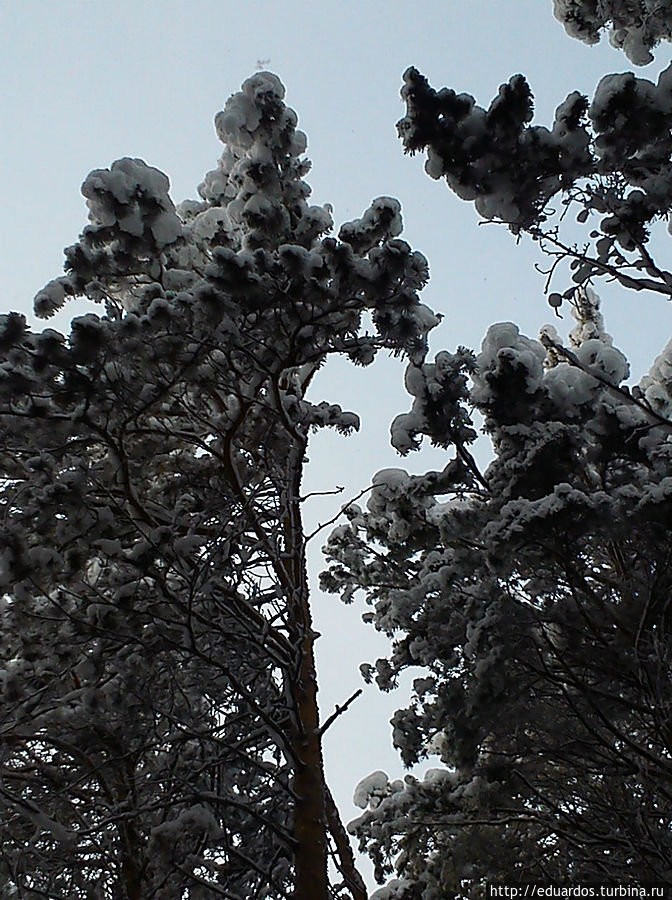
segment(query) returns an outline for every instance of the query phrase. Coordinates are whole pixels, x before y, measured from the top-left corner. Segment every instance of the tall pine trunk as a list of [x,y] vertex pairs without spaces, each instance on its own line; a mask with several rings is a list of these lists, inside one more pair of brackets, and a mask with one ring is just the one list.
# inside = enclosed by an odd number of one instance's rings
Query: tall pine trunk
[[285,538],[291,570],[291,598],[289,604],[289,628],[290,638],[299,655],[292,690],[294,711],[291,741],[296,760],[294,777],[295,803],[294,836],[296,841],[295,860],[295,900],[327,900],[329,893],[327,869],[327,830],[326,795],[317,694],[318,690],[314,651],[316,634],[313,629],[305,555],[305,541],[299,496],[306,443],[305,439],[298,443],[290,457],[285,528]]
[[[294,783],[296,793],[294,831],[296,842],[295,865],[295,900],[321,900],[328,897],[327,859],[327,825],[322,747],[317,699],[317,686],[313,644],[314,640],[309,629],[302,640],[300,670],[295,690],[295,697],[298,728],[293,735],[293,745],[298,761],[296,768]],[[307,602],[304,610],[309,613]]]

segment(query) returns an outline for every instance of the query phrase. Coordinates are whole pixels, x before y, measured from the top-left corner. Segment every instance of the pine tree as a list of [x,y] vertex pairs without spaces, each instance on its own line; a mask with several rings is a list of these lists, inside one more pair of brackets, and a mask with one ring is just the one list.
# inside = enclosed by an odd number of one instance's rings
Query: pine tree
[[[672,542],[672,341],[638,384],[628,388],[629,365],[606,331],[593,284],[602,278],[671,298],[672,274],[653,259],[651,233],[672,214],[672,66],[655,83],[628,73],[603,77],[592,101],[575,91],[558,108],[552,129],[533,124],[533,95],[523,75],[513,76],[486,110],[469,95],[434,89],[416,69],[406,71],[402,92],[408,112],[397,127],[407,152],[426,151],[426,172],[475,205],[480,216],[536,240],[549,259],[546,292],[554,310],[569,309],[576,322],[567,342],[549,325],[533,340],[508,321],[491,326],[478,355],[464,348],[407,366],[406,385],[414,404],[392,423],[392,443],[403,456],[427,441],[448,451],[445,468],[416,477],[399,468],[377,473],[367,507],[350,506],[349,523],[334,530],[325,549],[331,564],[322,585],[349,601],[360,591],[373,609],[365,616],[392,641],[389,657],[362,667],[363,676],[389,691],[405,670],[418,670],[410,703],[392,717],[393,739],[408,767],[433,755],[439,763],[422,778],[391,779],[379,771],[362,780],[354,797],[365,812],[349,826],[373,861],[382,887],[375,900],[435,900],[482,896],[488,882],[672,882]],[[649,3],[555,3],[568,28],[576,29],[578,10],[592,14],[590,40],[610,21],[620,30],[626,11],[633,33],[615,37],[633,57],[669,33],[669,4],[655,4],[659,20],[647,37],[635,12]],[[492,461],[483,469],[472,446],[480,434],[490,438]]]
[[[330,208],[308,205],[306,142],[276,76],[261,72],[246,81],[215,119],[224,154],[199,187],[200,199],[173,206],[166,176],[138,159],[123,159],[90,174],[82,185],[91,220],[66,255],[66,274],[47,285],[35,298],[35,312],[46,318],[72,297],[88,298],[104,309],[73,319],[68,337],[50,329],[32,333],[16,312],[0,318],[1,601],[0,648],[0,875],[3,897],[96,898],[295,898],[365,897],[365,890],[324,777],[310,602],[306,572],[301,483],[310,431],[323,427],[356,429],[358,417],[333,403],[307,399],[313,375],[333,353],[367,366],[382,347],[419,362],[435,318],[417,297],[428,276],[426,260],[402,241],[399,203],[383,197],[333,238]],[[327,872],[330,855],[339,874]]]
[[[511,322],[491,326],[479,354],[439,352],[434,362],[409,367],[406,383],[414,399],[412,410],[393,423],[393,444],[406,454],[423,436],[452,452],[444,470],[414,477],[399,469],[377,474],[367,509],[349,508],[349,523],[334,531],[326,548],[332,564],[322,583],[348,599],[362,588],[373,609],[369,619],[393,640],[391,656],[363,669],[384,690],[392,689],[402,671],[419,667],[411,703],[392,717],[393,739],[406,766],[436,754],[442,763],[422,780],[391,781],[382,772],[363,780],[354,797],[366,812],[349,826],[372,857],[381,882],[396,871],[396,884],[379,897],[417,898],[478,897],[487,882],[598,880],[622,883],[657,880],[672,884],[672,623],[670,619],[672,486],[672,342],[632,393],[623,384],[629,366],[604,329],[596,296],[589,289],[572,307],[577,321],[567,349],[549,328],[538,341],[524,337]],[[482,474],[468,448],[475,438],[473,411],[482,414],[496,457]]]

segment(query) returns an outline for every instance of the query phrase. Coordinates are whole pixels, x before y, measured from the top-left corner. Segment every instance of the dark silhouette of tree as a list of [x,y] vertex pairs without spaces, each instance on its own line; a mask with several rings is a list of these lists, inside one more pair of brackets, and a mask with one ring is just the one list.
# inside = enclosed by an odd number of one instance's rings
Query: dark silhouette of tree
[[[397,127],[407,153],[426,152],[426,170],[488,219],[537,241],[549,259],[547,291],[553,309],[568,308],[576,321],[567,344],[551,325],[532,341],[510,322],[491,326],[478,355],[462,348],[407,367],[406,384],[414,405],[392,424],[392,444],[404,455],[428,440],[449,453],[445,469],[416,477],[394,468],[377,474],[367,508],[350,507],[348,524],[335,529],[326,547],[330,565],[322,584],[348,601],[360,590],[373,609],[366,617],[392,640],[389,656],[361,669],[388,691],[404,670],[418,668],[411,701],[392,718],[393,740],[407,766],[433,755],[440,761],[423,779],[390,780],[382,771],[365,778],[354,795],[364,814],[349,826],[374,862],[383,900],[422,900],[480,896],[492,881],[672,882],[672,545],[670,541],[672,466],[672,341],[638,385],[627,387],[628,363],[605,330],[593,284],[606,277],[627,288],[672,296],[672,275],[652,258],[650,233],[672,210],[672,67],[662,71],[656,83],[627,73],[603,77],[591,101],[575,91],[558,107],[552,128],[534,125],[532,91],[522,74],[509,79],[486,110],[468,94],[434,89],[414,67],[406,72],[402,92],[408,111]],[[558,2],[555,12],[573,32],[591,41],[611,22],[616,40],[637,62],[659,38],[669,38],[668,4]],[[472,446],[479,432],[490,437],[493,457],[487,468],[478,467]],[[565,275],[570,265],[571,286],[554,287]]]
[[333,237],[330,209],[308,205],[306,142],[276,76],[261,72],[246,81],[215,119],[225,150],[198,190],[201,199],[173,206],[166,176],[140,160],[123,159],[90,174],[83,185],[91,222],[66,254],[66,275],[48,284],[34,300],[37,314],[47,316],[73,296],[101,303],[105,311],[73,319],[69,337],[50,329],[34,334],[16,312],[0,319],[0,407],[1,511],[0,874],[4,897],[149,899],[366,897],[347,838],[324,778],[310,602],[306,573],[301,481],[310,431],[326,426],[350,432],[358,418],[334,403],[307,399],[312,376],[335,353],[367,366],[381,347],[420,361],[435,317],[417,299],[427,277],[427,261],[400,239],[399,203],[384,197]]

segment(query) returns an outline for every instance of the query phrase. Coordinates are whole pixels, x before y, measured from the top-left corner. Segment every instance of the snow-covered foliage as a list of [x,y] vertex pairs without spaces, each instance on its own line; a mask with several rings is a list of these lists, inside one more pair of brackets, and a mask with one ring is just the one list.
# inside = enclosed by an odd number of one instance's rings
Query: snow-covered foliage
[[[534,341],[510,321],[491,325],[476,356],[463,349],[408,365],[406,381],[413,407],[392,424],[392,444],[404,455],[427,439],[450,452],[444,471],[415,475],[388,469],[376,476],[367,509],[351,508],[348,524],[334,531],[325,549],[330,563],[322,584],[349,603],[359,590],[372,608],[363,617],[391,639],[389,656],[361,666],[363,676],[389,691],[405,669],[417,669],[411,701],[391,719],[393,739],[406,766],[431,756],[441,764],[422,777],[393,782],[377,772],[359,786],[356,797],[365,812],[348,826],[374,861],[383,899],[436,900],[450,896],[482,897],[487,883],[656,880],[672,884],[672,728],[672,625],[669,598],[672,581],[672,347],[668,343],[639,384],[628,388],[629,365],[605,328],[593,282],[604,275],[625,287],[672,296],[672,274],[655,263],[649,242],[652,226],[672,214],[672,66],[653,81],[625,73],[604,76],[591,100],[574,91],[558,108],[551,128],[533,125],[533,95],[523,75],[513,76],[486,110],[469,95],[434,89],[414,67],[406,71],[402,93],[408,111],[397,127],[407,152],[426,151],[426,172],[475,205],[479,215],[531,236],[548,256],[549,285],[569,260],[573,284],[548,298],[554,310],[568,305],[575,321],[566,341],[548,324]],[[573,35],[594,43],[603,28],[613,27],[612,40],[637,63],[647,62],[657,41],[671,38],[669,3],[555,1],[555,13]],[[480,422],[495,456],[483,472],[470,449]]]
[[[418,667],[411,703],[392,717],[393,740],[407,766],[433,755],[435,767],[423,777],[391,781],[378,771],[359,785],[354,801],[366,809],[349,827],[373,859],[380,882],[395,876],[379,896],[413,900],[437,900],[455,894],[480,897],[486,882],[600,880],[627,884],[628,879],[672,881],[672,795],[669,790],[672,749],[672,629],[669,600],[672,577],[672,421],[666,418],[672,394],[672,369],[667,348],[638,387],[627,389],[628,366],[606,331],[595,293],[579,292],[572,307],[576,322],[567,345],[547,326],[538,341],[524,336],[511,322],[492,325],[477,356],[439,354],[436,363],[408,367],[407,386],[414,399],[410,425],[395,432],[412,436],[396,443],[404,452],[425,435],[436,443],[440,421],[450,457],[444,470],[420,476],[389,468],[375,478],[367,509],[351,508],[348,524],[333,532],[325,549],[331,564],[322,585],[349,600],[360,590],[372,608],[364,617],[393,640],[389,657],[362,667],[364,676],[390,690],[403,670]],[[482,416],[494,449],[494,461],[481,473],[468,449],[476,434],[470,423],[475,410]],[[438,371],[451,371],[450,390],[435,388]]]
[[[573,285],[564,295],[600,276],[614,277],[629,289],[649,289],[672,297],[672,273],[657,266],[650,253],[649,238],[654,222],[669,218],[672,208],[672,66],[667,67],[655,82],[627,73],[604,76],[591,100],[577,92],[571,93],[558,107],[551,128],[533,124],[533,95],[524,76],[514,75],[486,110],[477,105],[472,96],[445,88],[436,92],[414,67],[406,71],[402,91],[408,114],[397,124],[406,152],[427,151],[426,171],[433,179],[443,179],[461,199],[472,201],[482,218],[506,223],[514,233],[528,232],[556,262],[570,260]],[[579,222],[591,224],[580,244],[567,226],[566,213],[573,209]]]
[[603,30],[609,30],[609,39],[613,46],[620,48],[635,65],[646,65],[653,60],[652,50],[662,40],[668,41],[672,39],[672,10],[669,3],[659,0],[553,0],[554,15],[564,26],[568,34],[589,44],[594,44],[599,41]]
[[199,188],[201,199],[173,206],[166,176],[139,160],[125,159],[92,173],[83,184],[91,222],[66,254],[66,274],[37,293],[35,311],[47,317],[72,297],[86,297],[104,308],[74,319],[68,337],[50,329],[34,334],[16,312],[0,317],[0,592],[0,880],[21,896],[127,898],[278,898],[326,896],[326,841],[333,841],[341,874],[335,896],[364,897],[333,803],[323,781],[311,626],[301,522],[301,475],[309,432],[328,425],[346,432],[358,427],[357,417],[334,403],[307,399],[311,377],[332,353],[368,365],[381,347],[420,363],[435,318],[417,299],[428,273],[426,260],[402,240],[399,203],[382,197],[334,238],[330,208],[308,205],[306,143],[276,75],[256,73],[215,118],[224,155]]

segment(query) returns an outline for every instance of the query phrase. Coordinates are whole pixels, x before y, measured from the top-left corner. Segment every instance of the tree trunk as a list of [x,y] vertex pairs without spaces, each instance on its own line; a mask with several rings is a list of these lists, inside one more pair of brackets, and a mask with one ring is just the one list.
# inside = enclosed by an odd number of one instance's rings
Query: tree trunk
[[294,834],[296,841],[295,866],[295,900],[328,900],[327,851],[327,827],[324,774],[317,697],[317,688],[312,633],[309,627],[302,640],[300,672],[295,691],[296,710],[299,727],[295,735],[294,749],[299,760],[295,773],[294,787],[296,792]]
[[142,891],[140,871],[133,860],[125,859],[122,865],[122,876],[126,892],[127,900],[141,900]]
[[285,537],[291,569],[291,596],[289,600],[289,636],[299,655],[292,685],[294,721],[292,744],[297,761],[294,774],[295,806],[294,836],[296,841],[294,899],[299,900],[329,900],[326,796],[317,694],[318,690],[314,651],[315,633],[313,629],[305,553],[305,538],[299,497],[306,442],[305,437],[294,449],[294,458],[290,456],[289,469],[288,515],[285,524]]

